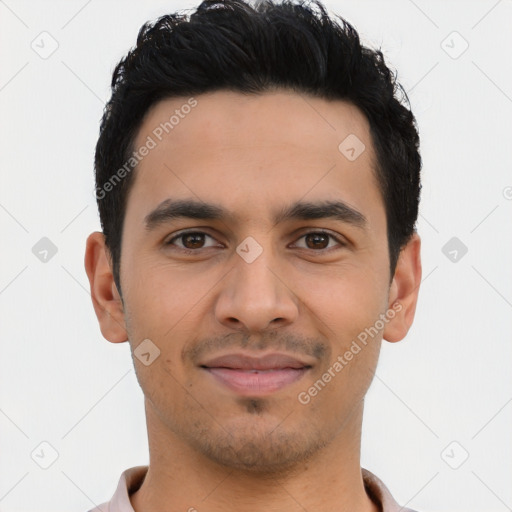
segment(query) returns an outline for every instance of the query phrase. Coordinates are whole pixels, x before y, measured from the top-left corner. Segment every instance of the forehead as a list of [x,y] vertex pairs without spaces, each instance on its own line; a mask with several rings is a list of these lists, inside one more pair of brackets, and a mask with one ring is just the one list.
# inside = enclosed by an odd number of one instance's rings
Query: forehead
[[166,142],[160,139],[172,139],[175,144],[187,146],[193,145],[196,151],[232,141],[243,142],[247,145],[274,142],[281,145],[313,146],[332,144],[336,147],[349,134],[357,135],[362,139],[366,139],[369,134],[369,126],[366,118],[356,106],[348,102],[339,100],[332,101],[284,90],[257,94],[247,94],[222,90],[193,97],[181,97],[165,99],[152,106],[146,114],[136,137],[135,146],[143,144],[146,135],[150,134],[158,142]]
[[289,203],[288,199],[341,199],[361,210],[365,201],[372,200],[382,202],[375,177],[375,157],[367,120],[357,107],[345,101],[331,101],[287,91],[271,92],[255,95],[224,90],[196,96],[165,99],[154,105],[147,113],[141,125],[134,144],[135,151],[145,145],[151,148],[137,165],[131,191],[137,190],[135,201],[140,205],[144,201],[150,208],[171,196],[207,198],[248,211],[253,207],[278,201]]

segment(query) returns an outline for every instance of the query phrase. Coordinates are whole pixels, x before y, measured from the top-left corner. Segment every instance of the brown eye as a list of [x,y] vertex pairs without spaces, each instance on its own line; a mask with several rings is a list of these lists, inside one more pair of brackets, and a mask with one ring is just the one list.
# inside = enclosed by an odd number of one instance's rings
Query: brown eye
[[[165,243],[166,246],[175,246],[181,249],[188,250],[196,250],[211,247],[214,245],[205,245],[207,238],[214,240],[211,236],[205,233],[201,232],[197,232],[189,231],[180,234],[174,237]],[[176,243],[177,240],[181,243]]]
[[190,249],[196,249],[201,247],[204,243],[204,234],[198,233],[190,233],[181,236],[182,242],[185,248]]
[[329,236],[325,234],[321,233],[312,233],[305,235],[306,245],[311,249],[324,249],[328,246],[329,242]]
[[[346,245],[342,240],[330,233],[322,231],[317,231],[315,232],[311,232],[301,236],[299,240],[304,240],[304,244],[298,244],[295,246],[305,249],[310,249],[319,252],[326,251],[343,247]],[[335,241],[334,245],[330,242]]]

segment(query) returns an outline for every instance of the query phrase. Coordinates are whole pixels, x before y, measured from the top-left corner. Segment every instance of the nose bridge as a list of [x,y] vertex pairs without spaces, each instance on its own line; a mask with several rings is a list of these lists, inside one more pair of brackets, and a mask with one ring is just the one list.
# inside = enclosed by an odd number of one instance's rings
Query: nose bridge
[[276,272],[272,267],[276,267],[275,259],[268,244],[265,249],[256,247],[249,241],[241,244],[237,249],[237,256],[235,259],[234,279],[237,293],[242,294],[247,293],[253,297],[254,299],[259,296],[268,300],[275,299],[278,293],[278,286]]
[[238,328],[243,326],[247,329],[256,331],[266,329],[273,321],[283,325],[294,321],[297,315],[297,303],[296,298],[292,292],[285,284],[279,273],[277,259],[270,245],[270,237],[260,243],[248,236],[237,248],[233,258],[233,268],[225,280],[218,299],[216,310],[217,319],[222,323]]

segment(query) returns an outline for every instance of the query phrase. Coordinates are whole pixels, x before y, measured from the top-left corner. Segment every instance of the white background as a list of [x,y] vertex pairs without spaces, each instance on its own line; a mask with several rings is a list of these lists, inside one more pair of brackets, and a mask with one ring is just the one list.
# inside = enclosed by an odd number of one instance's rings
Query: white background
[[[423,192],[418,229],[421,236],[424,275],[415,322],[405,341],[394,344],[384,343],[379,365],[366,402],[361,463],[382,479],[400,503],[420,511],[485,512],[512,510],[512,385],[511,381],[512,241],[512,137],[512,2],[508,0],[454,1],[396,0],[392,1],[330,1],[326,6],[355,25],[365,43],[381,48],[409,95],[420,129],[423,163]],[[100,228],[94,195],[93,156],[103,107],[110,95],[109,86],[114,65],[134,44],[143,21],[197,5],[193,2],[151,1],[38,1],[0,0],[0,151],[1,161],[0,217],[2,240],[0,275],[0,512],[85,511],[111,498],[123,469],[148,462],[143,396],[135,377],[128,344],[111,344],[102,338],[92,306],[83,261],[86,235]],[[59,250],[47,263],[40,262],[31,249],[42,237],[48,237]],[[468,253],[453,263],[441,249],[454,236],[467,245]],[[44,60],[31,48],[32,41],[49,49],[51,41],[40,42],[44,30],[59,43],[56,51]],[[44,470],[30,456],[34,450],[49,461],[51,450],[43,441],[58,451],[58,459]],[[466,450],[470,457],[457,469],[449,467],[461,463]],[[459,56],[466,40],[470,47]]]

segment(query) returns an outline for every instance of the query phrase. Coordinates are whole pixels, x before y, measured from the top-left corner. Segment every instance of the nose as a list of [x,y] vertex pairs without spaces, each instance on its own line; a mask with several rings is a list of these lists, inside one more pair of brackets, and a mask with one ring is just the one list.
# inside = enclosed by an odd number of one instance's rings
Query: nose
[[258,258],[250,263],[246,261],[237,254],[233,254],[234,266],[222,281],[222,286],[215,305],[215,315],[218,322],[231,329],[240,330],[250,333],[256,333],[289,325],[296,321],[299,310],[299,300],[291,289],[291,283],[286,282],[286,278],[279,272],[275,259],[271,256],[270,251],[264,250]]

